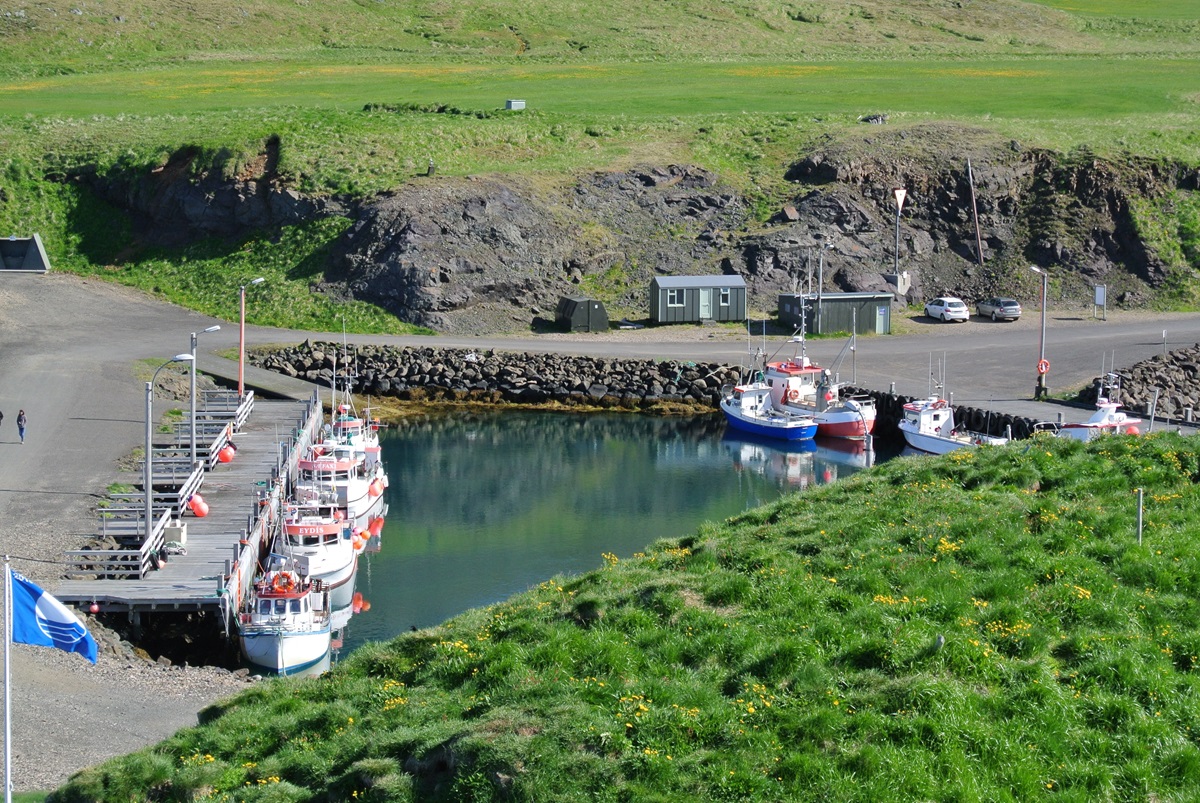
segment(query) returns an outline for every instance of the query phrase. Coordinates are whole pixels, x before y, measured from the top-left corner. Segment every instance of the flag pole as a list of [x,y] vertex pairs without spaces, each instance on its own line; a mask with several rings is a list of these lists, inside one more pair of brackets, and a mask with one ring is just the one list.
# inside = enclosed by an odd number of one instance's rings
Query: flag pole
[[4,725],[5,747],[5,774],[4,779],[5,793],[4,797],[5,803],[11,803],[12,790],[11,775],[11,713],[10,674],[12,630],[12,599],[11,570],[7,553],[4,558],[4,589],[5,611],[4,636]]

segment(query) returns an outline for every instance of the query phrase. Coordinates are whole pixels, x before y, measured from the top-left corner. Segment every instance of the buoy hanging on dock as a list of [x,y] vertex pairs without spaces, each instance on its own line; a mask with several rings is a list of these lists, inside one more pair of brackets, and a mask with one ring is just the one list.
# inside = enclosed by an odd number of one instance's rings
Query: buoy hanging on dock
[[218,451],[217,456],[220,463],[227,463],[231,462],[236,454],[236,448],[232,443],[227,443]]
[[198,494],[192,494],[189,498],[187,504],[190,511],[197,517],[203,517],[207,515],[209,511],[209,507],[205,500]]

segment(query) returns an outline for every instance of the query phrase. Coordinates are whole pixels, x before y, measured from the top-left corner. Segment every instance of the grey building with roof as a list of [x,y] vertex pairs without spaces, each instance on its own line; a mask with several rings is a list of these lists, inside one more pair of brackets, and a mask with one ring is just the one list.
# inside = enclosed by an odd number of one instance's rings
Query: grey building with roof
[[649,292],[650,323],[696,323],[704,321],[743,321],[746,316],[746,283],[740,275],[698,275],[694,276],[657,276],[652,279]]

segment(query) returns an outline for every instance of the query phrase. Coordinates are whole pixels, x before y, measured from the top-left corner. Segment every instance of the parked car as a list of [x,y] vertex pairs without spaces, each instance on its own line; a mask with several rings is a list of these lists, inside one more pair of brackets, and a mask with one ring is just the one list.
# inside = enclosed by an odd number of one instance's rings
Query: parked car
[[1002,319],[1012,321],[1020,317],[1022,310],[1020,304],[1015,299],[999,297],[994,297],[978,301],[977,306],[977,314],[982,317],[989,317],[994,321]]
[[961,299],[954,297],[940,297],[927,302],[924,308],[925,315],[943,321],[958,321],[965,322],[969,320],[970,314],[968,307]]

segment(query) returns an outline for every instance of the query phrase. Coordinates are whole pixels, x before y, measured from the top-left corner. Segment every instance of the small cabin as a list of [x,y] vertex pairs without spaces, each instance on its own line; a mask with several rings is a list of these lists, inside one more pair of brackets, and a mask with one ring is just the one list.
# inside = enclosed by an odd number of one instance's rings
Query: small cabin
[[652,279],[649,294],[650,323],[697,323],[705,321],[743,321],[746,316],[746,283],[740,275],[701,275],[697,276],[657,276]]
[[798,329],[803,325],[806,332],[814,334],[826,334],[840,332],[855,334],[890,334],[892,294],[866,292],[838,293],[781,294],[778,298],[778,317],[781,324]]
[[567,332],[598,332],[609,331],[609,319],[603,303],[594,299],[567,297],[560,297],[556,310],[555,320],[558,327]]
[[0,270],[9,271],[32,272],[46,273],[50,268],[50,263],[39,234],[34,233],[31,237],[19,237],[13,235],[0,240]]

